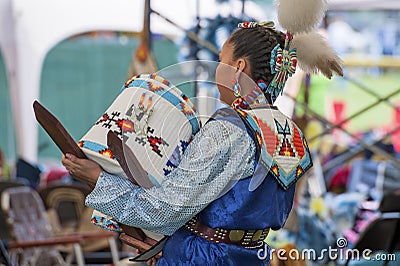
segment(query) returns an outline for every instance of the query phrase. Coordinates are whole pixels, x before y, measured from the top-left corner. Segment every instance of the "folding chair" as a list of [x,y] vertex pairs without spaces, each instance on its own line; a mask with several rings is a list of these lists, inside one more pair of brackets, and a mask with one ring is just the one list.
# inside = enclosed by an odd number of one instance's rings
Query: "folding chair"
[[[2,194],[1,205],[14,241],[6,244],[10,254],[10,259],[13,265],[38,265],[42,266],[49,265],[64,265],[70,263],[74,257],[77,265],[84,265],[84,257],[81,244],[85,239],[93,238],[97,239],[115,237],[116,234],[106,231],[99,233],[71,234],[64,236],[55,236],[46,214],[43,202],[37,192],[33,189],[29,187],[15,187],[6,189]],[[59,245],[69,245],[69,251],[65,260],[61,255],[59,250],[55,247]],[[118,260],[118,256],[112,256],[114,265]]]
[[[2,193],[2,192],[8,188],[14,187],[25,186],[25,184],[19,182],[13,181],[0,181],[0,198]],[[11,238],[9,230],[0,230],[0,239],[4,242],[11,240]],[[0,209],[0,228],[7,228],[6,219],[3,212],[1,208]]]
[[65,265],[66,261],[64,259],[55,247],[57,245],[63,245],[72,244],[78,265],[84,265],[83,257],[81,248],[79,244],[83,238],[79,236],[54,237],[47,219],[46,213],[44,209],[43,203],[36,191],[29,187],[14,187],[4,190],[1,196],[1,203],[2,209],[5,215],[9,230],[13,238],[14,242],[6,243],[9,250],[11,263],[18,265]]
[[86,186],[78,184],[62,184],[55,183],[38,190],[38,192],[43,201],[45,207],[48,212],[55,214],[54,220],[50,220],[56,233],[65,234],[77,231],[81,221],[82,221],[82,215],[86,207],[84,203],[86,195],[90,192]]
[[0,238],[0,265],[2,265],[11,266],[11,262],[7,251],[4,245],[2,240]]
[[[374,252],[384,252],[384,254],[394,254],[394,252],[400,251],[400,212],[383,212],[379,218],[370,223],[367,227],[361,234],[358,240],[352,250],[358,250],[359,254],[363,254],[363,251],[368,249]],[[388,202],[393,196],[388,196],[391,198],[384,199],[382,200],[380,210],[390,210]],[[370,260],[372,261],[365,261],[363,265],[371,265],[371,263],[378,263],[377,261]],[[352,262],[352,258],[348,258],[346,265],[355,265]],[[387,265],[390,261],[384,260],[380,262],[380,265]],[[394,263],[399,263],[400,258],[395,258],[398,260]],[[358,261],[356,265],[362,265]],[[399,206],[398,202],[395,203]],[[389,256],[385,257],[389,259]]]
[[379,211],[382,213],[391,212],[399,212],[400,214],[400,189],[393,191],[384,195],[382,199],[379,207]]
[[107,249],[111,250],[108,257],[111,257],[114,263],[119,260],[119,256],[116,239],[116,234],[110,232],[92,224],[90,220],[93,209],[85,206],[85,198],[90,191],[87,186],[75,183],[73,184],[59,184],[55,183],[39,191],[39,194],[43,200],[45,206],[48,211],[52,210],[56,213],[56,217],[52,222],[53,228],[58,228],[57,233],[63,235],[74,233],[85,236],[85,240],[80,243],[86,260],[101,260],[105,263],[105,258],[99,258],[101,257],[106,257],[98,251],[100,251]]

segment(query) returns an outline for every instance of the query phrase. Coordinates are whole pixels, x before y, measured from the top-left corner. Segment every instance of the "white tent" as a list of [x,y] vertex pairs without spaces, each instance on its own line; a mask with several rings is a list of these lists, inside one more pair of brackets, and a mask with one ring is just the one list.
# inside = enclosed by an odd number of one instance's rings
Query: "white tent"
[[[50,49],[64,39],[72,35],[84,32],[98,30],[131,31],[135,32],[142,30],[144,0],[34,0],[0,0],[0,49],[5,61],[12,105],[12,112],[14,116],[18,155],[28,161],[37,162],[37,145],[38,137],[37,124],[33,113],[32,102],[39,97],[40,81],[43,60]],[[182,27],[187,28],[193,25],[196,15],[196,0],[159,0],[151,2],[151,7],[171,19]],[[202,0],[199,7],[201,17],[213,17],[220,9],[235,15],[241,12],[241,1],[236,1],[232,5],[219,8],[215,0]],[[153,32],[167,34],[177,34],[181,33],[178,29],[154,15],[152,19],[151,28]],[[252,2],[246,1],[246,10],[255,18],[264,19],[264,12]]]
[[83,1],[59,0],[55,1],[51,0],[30,1],[26,0],[1,0],[0,5],[0,45],[5,62],[12,104],[12,110],[16,127],[18,155],[31,162],[37,161],[37,124],[33,115],[32,102],[39,97],[40,78],[43,60],[48,51],[60,41],[76,33],[99,29],[137,31],[141,29],[141,23],[143,15],[140,7],[135,7],[134,1],[126,0],[104,1],[89,0]]

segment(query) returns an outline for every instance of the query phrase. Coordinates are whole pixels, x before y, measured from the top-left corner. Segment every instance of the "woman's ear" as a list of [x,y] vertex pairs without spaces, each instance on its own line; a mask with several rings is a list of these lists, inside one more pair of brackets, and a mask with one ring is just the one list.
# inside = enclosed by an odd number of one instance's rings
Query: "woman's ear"
[[243,73],[250,77],[251,77],[251,70],[249,62],[247,58],[246,58],[243,57],[236,60],[236,72],[237,76],[235,77],[239,77],[241,72],[242,73]]
[[245,69],[247,64],[246,60],[243,58],[239,58],[236,63],[237,67],[237,71],[244,72]]
[[244,58],[240,58],[236,61],[236,65],[235,78],[238,79],[239,79],[240,76],[243,71],[244,73],[244,71],[246,67],[246,60]]

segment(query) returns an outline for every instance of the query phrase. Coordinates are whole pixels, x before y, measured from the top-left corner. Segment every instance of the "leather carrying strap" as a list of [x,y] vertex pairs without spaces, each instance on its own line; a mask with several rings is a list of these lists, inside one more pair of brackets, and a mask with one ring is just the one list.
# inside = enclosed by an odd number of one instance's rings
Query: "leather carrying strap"
[[140,255],[139,255],[134,258],[128,260],[133,261],[146,261],[154,257],[158,258],[160,257],[162,253],[161,253],[164,246],[169,237],[167,236],[166,236],[159,241],[158,242],[152,239],[147,238],[143,241],[127,235],[123,233],[123,234],[120,235],[120,240],[124,243],[137,248],[141,251]]

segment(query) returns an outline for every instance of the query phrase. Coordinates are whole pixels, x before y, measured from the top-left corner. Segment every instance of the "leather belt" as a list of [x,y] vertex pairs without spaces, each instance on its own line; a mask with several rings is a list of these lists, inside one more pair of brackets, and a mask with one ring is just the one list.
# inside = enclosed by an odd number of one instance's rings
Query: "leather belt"
[[229,230],[218,228],[211,228],[203,224],[195,217],[189,221],[185,224],[185,228],[189,230],[193,233],[205,239],[215,243],[221,243],[232,244],[240,246],[247,248],[258,248],[264,246],[264,241],[267,236],[269,232],[270,228],[263,229],[257,230]]

